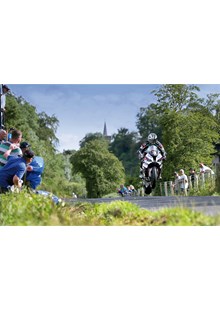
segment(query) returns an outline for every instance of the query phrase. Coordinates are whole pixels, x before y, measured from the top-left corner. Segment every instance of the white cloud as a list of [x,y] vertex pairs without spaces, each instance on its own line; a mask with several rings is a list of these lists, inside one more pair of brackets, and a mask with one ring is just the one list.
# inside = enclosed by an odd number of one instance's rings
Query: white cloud
[[79,142],[81,139],[80,137],[70,133],[62,133],[62,131],[59,135],[59,143],[58,149],[61,153],[64,150],[68,150],[72,149],[77,150],[79,149]]

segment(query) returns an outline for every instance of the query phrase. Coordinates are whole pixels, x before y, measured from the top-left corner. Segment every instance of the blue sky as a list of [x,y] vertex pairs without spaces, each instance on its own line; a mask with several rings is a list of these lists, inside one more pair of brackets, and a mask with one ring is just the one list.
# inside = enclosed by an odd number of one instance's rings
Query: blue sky
[[[150,91],[160,88],[160,84],[126,84],[122,85],[118,84],[113,85],[99,84],[84,84],[79,85],[75,84],[48,84],[8,84],[12,92],[17,96],[21,96],[28,102],[36,107],[38,113],[44,111],[49,115],[54,114],[59,120],[59,127],[57,132],[57,136],[59,140],[59,151],[70,149],[78,149],[80,140],[88,133],[93,132],[103,132],[104,122],[106,122],[108,134],[111,135],[117,132],[119,128],[123,127],[127,128],[131,131],[136,131],[136,116],[142,106],[144,107],[153,102],[154,98]],[[205,96],[209,93],[220,92],[220,84],[204,84],[199,86],[201,91],[199,96]]]

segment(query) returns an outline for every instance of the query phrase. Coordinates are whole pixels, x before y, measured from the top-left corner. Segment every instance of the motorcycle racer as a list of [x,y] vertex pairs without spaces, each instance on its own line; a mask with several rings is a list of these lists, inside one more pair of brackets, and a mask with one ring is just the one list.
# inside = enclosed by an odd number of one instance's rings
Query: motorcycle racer
[[[142,168],[144,158],[146,153],[147,148],[152,145],[155,145],[158,149],[163,157],[163,160],[167,159],[166,158],[166,153],[164,147],[161,142],[157,139],[157,135],[154,133],[150,133],[148,136],[146,143],[143,143],[140,147],[138,151],[139,157],[140,161],[141,159],[140,168],[140,175],[139,177],[143,179],[144,177],[143,173],[144,171],[143,166]],[[159,178],[161,179],[161,172]]]

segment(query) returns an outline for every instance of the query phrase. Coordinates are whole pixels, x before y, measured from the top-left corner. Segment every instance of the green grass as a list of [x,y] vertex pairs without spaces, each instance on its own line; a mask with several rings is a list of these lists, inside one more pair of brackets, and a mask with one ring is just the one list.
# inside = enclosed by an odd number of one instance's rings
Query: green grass
[[220,225],[220,216],[213,217],[194,211],[185,207],[165,208],[158,211],[149,211],[141,208],[131,203],[123,201],[115,201],[108,204],[104,203],[94,205],[87,203],[78,203],[75,205],[55,205],[50,198],[22,191],[21,193],[13,194],[0,195],[0,226],[65,226],[69,225],[76,226],[82,225],[83,226],[141,226],[145,225],[150,226],[213,226]]

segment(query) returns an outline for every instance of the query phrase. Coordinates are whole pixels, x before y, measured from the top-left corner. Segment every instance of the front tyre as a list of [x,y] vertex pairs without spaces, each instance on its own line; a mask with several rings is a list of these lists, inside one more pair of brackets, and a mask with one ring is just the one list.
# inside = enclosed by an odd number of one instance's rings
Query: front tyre
[[151,174],[151,186],[153,190],[156,186],[156,182],[158,178],[158,171],[156,167],[152,167]]
[[150,184],[148,187],[145,187],[145,194],[147,195],[151,194],[152,189]]

